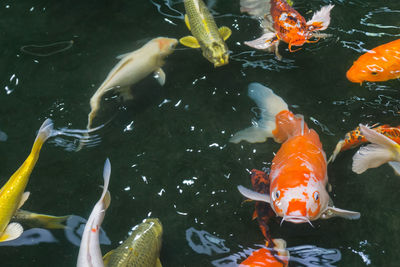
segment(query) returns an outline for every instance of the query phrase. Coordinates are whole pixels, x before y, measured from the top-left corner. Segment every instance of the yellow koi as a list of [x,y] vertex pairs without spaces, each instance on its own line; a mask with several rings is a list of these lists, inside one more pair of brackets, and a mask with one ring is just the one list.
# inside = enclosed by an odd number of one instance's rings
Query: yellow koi
[[55,229],[63,229],[67,226],[64,223],[67,221],[70,216],[69,215],[65,216],[55,216],[43,214],[40,214],[20,209],[15,212],[15,213],[11,220],[14,221],[21,223],[30,227],[38,228]]
[[9,223],[15,213],[29,197],[29,192],[24,192],[26,186],[29,180],[30,175],[38,159],[41,148],[44,143],[53,133],[53,122],[48,118],[42,125],[39,131],[29,155],[25,161],[21,166],[11,177],[7,182],[0,190],[0,242],[12,240],[17,238],[22,234],[23,230],[22,226],[17,222]]
[[225,42],[231,35],[231,31],[228,27],[224,26],[218,29],[213,17],[202,0],[185,0],[184,3],[186,13],[185,16],[185,21],[186,25],[193,35],[184,37],[179,40],[181,44],[191,48],[201,48],[204,57],[217,67],[228,64],[229,58],[228,48]]

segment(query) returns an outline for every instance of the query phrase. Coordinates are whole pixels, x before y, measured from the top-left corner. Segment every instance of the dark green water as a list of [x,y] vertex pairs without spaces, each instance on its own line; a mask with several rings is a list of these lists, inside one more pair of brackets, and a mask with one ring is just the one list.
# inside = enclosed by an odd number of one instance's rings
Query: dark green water
[[[359,123],[380,123],[399,124],[399,80],[380,83],[352,84],[345,79],[345,72],[364,50],[400,38],[400,4],[399,0],[365,1],[335,0],[331,24],[327,31],[332,37],[314,44],[307,44],[297,53],[288,53],[286,44],[279,47],[284,59],[279,63],[272,54],[254,51],[242,45],[243,41],[258,37],[260,32],[257,21],[239,13],[239,1],[210,1],[218,25],[227,25],[234,31],[227,43],[232,53],[229,65],[216,69],[194,49],[177,50],[168,59],[164,67],[168,80],[162,88],[150,77],[136,86],[139,97],[133,102],[120,104],[113,98],[108,99],[102,119],[106,121],[114,116],[113,121],[97,132],[102,142],[78,152],[68,151],[66,144],[72,144],[76,138],[59,137],[46,143],[27,187],[31,195],[24,208],[32,211],[57,215],[75,214],[87,218],[101,193],[102,171],[105,158],[109,156],[112,166],[110,189],[112,200],[102,226],[113,244],[102,246],[103,254],[112,249],[127,237],[129,230],[149,215],[160,218],[164,227],[163,245],[161,260],[164,266],[212,266],[212,262],[265,242],[256,222],[251,220],[253,204],[241,204],[243,198],[236,189],[237,184],[250,185],[247,169],[267,167],[280,146],[269,139],[265,144],[232,144],[227,141],[233,133],[248,126],[255,115],[250,111],[255,105],[247,96],[247,85],[251,82],[259,82],[270,87],[288,103],[293,111],[304,115],[309,126],[317,130],[328,156],[338,140]],[[0,143],[0,185],[4,184],[28,154],[38,129],[45,118],[53,118],[56,128],[85,129],[90,98],[112,67],[117,63],[116,56],[136,49],[151,38],[165,36],[178,38],[189,34],[182,19],[183,5],[180,1],[5,1],[1,2],[0,129],[8,135],[8,140]],[[311,265],[311,257],[304,256],[309,266],[398,266],[400,218],[399,196],[400,180],[387,165],[357,175],[351,171],[352,150],[342,154],[329,168],[329,180],[333,187],[332,197],[337,207],[362,212],[361,220],[351,221],[337,218],[313,223],[316,227],[271,221],[272,237],[286,239],[289,248],[307,245],[319,247],[308,252],[320,260],[327,254],[335,254],[337,259],[330,263]],[[79,248],[66,240],[63,230],[51,230],[57,243],[43,243],[31,246],[0,247],[0,266],[75,266]],[[191,228],[206,231],[224,241],[227,252],[208,255],[195,252],[188,244],[185,232]],[[28,54],[24,48],[73,40],[70,49],[45,56]],[[313,12],[331,1],[297,0],[294,7],[309,20]],[[303,266],[298,259],[302,256],[293,249],[291,266]],[[38,52],[52,52],[50,48],[41,48]]]

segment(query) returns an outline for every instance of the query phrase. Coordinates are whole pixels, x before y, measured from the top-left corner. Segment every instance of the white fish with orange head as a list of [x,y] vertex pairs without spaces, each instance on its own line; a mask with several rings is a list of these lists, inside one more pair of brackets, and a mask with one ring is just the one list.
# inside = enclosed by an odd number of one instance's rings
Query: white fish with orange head
[[283,218],[281,222],[286,221],[297,223],[306,223],[321,218],[328,218],[337,216],[349,219],[359,219],[360,213],[335,208],[332,204],[326,188],[328,182],[326,156],[318,135],[313,129],[309,129],[302,115],[295,115],[288,110],[288,106],[282,98],[274,94],[272,90],[258,83],[251,83],[249,87],[249,95],[263,111],[260,120],[252,126],[236,133],[230,141],[234,143],[238,143],[243,140],[250,142],[263,142],[269,137],[273,137],[275,141],[282,143],[272,162],[270,176],[270,194],[260,194],[241,186],[237,188],[246,197],[254,200],[268,202],[277,215]]
[[100,227],[103,221],[105,214],[106,209],[109,207],[111,198],[108,189],[111,171],[111,167],[109,159],[106,159],[104,166],[103,176],[104,178],[104,185],[102,194],[99,200],[94,207],[85,226],[82,237],[81,242],[77,263],[77,267],[86,267],[91,266],[100,267],[104,266],[101,252],[100,247],[99,239]]

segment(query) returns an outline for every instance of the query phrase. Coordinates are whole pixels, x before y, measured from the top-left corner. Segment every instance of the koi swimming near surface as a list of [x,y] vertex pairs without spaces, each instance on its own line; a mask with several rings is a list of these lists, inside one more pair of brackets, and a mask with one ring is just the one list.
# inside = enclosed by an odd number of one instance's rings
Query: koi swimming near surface
[[[254,40],[245,42],[245,44],[256,49],[274,51],[278,59],[281,59],[278,49],[279,42],[282,41],[289,45],[289,51],[292,52],[299,50],[291,48],[294,46],[301,46],[305,43],[314,43],[318,41],[320,37],[328,36],[318,32],[327,29],[330,23],[330,12],[334,5],[328,5],[324,6],[318,11],[314,13],[312,18],[308,21],[285,0],[240,0],[241,13],[248,13],[253,17],[261,21],[261,26],[264,32],[262,36]],[[315,40],[310,40],[313,38],[318,38]]]
[[246,197],[254,200],[267,202],[278,216],[283,217],[282,221],[288,221],[294,223],[309,223],[320,218],[325,219],[337,216],[348,219],[358,219],[361,215],[357,212],[344,210],[334,207],[326,189],[328,181],[326,156],[318,135],[313,129],[309,129],[302,115],[295,115],[288,110],[288,106],[282,98],[274,94],[272,90],[258,83],[251,83],[248,90],[249,97],[254,100],[259,108],[263,110],[261,118],[255,125],[235,133],[229,140],[234,143],[238,143],[243,140],[253,143],[258,142],[263,142],[269,137],[282,144],[272,162],[270,176],[270,194],[261,194],[248,189],[242,186],[238,187],[239,191]]

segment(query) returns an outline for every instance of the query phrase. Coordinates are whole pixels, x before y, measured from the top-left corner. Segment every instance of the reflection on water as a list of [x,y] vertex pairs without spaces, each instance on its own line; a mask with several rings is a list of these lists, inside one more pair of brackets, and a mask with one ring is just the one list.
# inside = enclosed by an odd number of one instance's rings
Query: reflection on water
[[225,246],[224,242],[225,240],[219,238],[203,230],[197,230],[192,227],[186,230],[186,239],[190,247],[199,254],[213,255],[213,252],[218,254],[225,253],[229,252],[231,250]]
[[5,242],[0,242],[0,246],[29,246],[36,245],[42,243],[54,243],[59,241],[54,237],[50,231],[45,229],[39,228],[31,228],[33,229],[25,230],[20,237],[14,240],[9,241]]
[[243,62],[242,64],[243,68],[251,67],[252,68],[261,68],[265,70],[270,70],[277,71],[285,69],[293,69],[298,67],[293,63],[296,61],[284,58],[281,60],[277,60],[273,54],[269,54],[265,52],[251,51],[246,51],[237,54],[233,54],[229,57],[235,61]]
[[0,130],[0,141],[4,142],[7,141],[8,137],[6,133]]
[[[337,264],[341,259],[341,252],[337,249],[326,249],[311,245],[303,245],[299,246],[287,248],[290,254],[290,261],[289,265],[311,267],[330,267],[337,266]],[[262,245],[255,245],[256,248],[245,248],[241,251],[223,258],[212,261],[212,265],[220,267],[232,267],[237,266],[255,251],[261,248],[267,248]]]
[[71,48],[73,44],[73,40],[68,40],[70,41],[62,41],[49,44],[41,45],[35,44],[27,45],[23,46],[20,48],[21,52],[25,53],[30,55],[43,57],[50,56],[60,53],[67,50]]
[[[74,245],[79,247],[81,242],[81,239],[84,229],[87,220],[79,216],[75,215],[70,215],[66,223],[67,226],[64,230],[65,237],[66,237],[68,241]],[[101,227],[99,237],[100,244],[108,245],[112,244],[110,240],[103,229]]]

